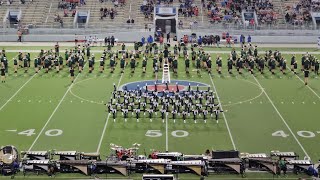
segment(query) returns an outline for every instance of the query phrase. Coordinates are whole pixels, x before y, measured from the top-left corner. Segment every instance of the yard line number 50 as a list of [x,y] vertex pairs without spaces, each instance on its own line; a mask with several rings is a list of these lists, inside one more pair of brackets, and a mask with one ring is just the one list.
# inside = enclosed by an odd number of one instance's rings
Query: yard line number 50
[[[60,129],[49,129],[51,130],[47,130],[45,133],[46,136],[54,137],[55,136],[59,136],[63,134],[63,131]],[[18,131],[18,135],[20,135],[31,136],[36,134],[35,131],[35,129],[30,129],[26,130],[23,131],[19,132]]]
[[[174,130],[176,131],[172,131],[171,134],[174,138],[175,137],[179,138],[186,137],[190,134],[186,131],[182,130]],[[145,136],[150,137],[160,137],[162,136],[162,132],[159,130],[148,130],[145,135]]]

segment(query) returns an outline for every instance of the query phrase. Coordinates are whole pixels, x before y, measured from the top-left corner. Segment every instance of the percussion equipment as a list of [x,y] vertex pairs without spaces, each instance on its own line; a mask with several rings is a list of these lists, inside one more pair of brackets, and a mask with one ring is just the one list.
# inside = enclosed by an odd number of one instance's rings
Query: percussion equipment
[[100,157],[100,153],[86,153],[82,152],[78,155],[80,155],[80,160],[95,160],[99,161],[101,160]]
[[161,152],[154,154],[156,155],[158,159],[170,159],[174,161],[178,160],[182,160],[183,154],[179,152],[172,152],[160,153]]
[[13,146],[12,146],[8,145],[10,146],[5,146],[0,148],[0,162],[1,162],[5,165],[10,165],[14,162],[17,161],[17,160],[19,157],[17,149]]
[[242,159],[238,158],[225,158],[221,159],[210,159],[208,160],[209,164],[209,168],[213,169],[216,172],[234,172],[240,174],[241,174],[244,172],[244,168]]
[[56,162],[60,165],[59,171],[60,169],[60,172],[69,172],[73,173],[80,172],[86,175],[90,175],[92,171],[93,167],[92,165],[94,165],[95,161],[89,160],[61,160]]
[[171,161],[168,165],[166,169],[168,170],[170,169],[176,171],[177,171],[180,173],[185,173],[192,172],[200,176],[202,175],[206,175],[207,173],[205,166],[205,162],[200,160],[192,160],[188,161]]
[[286,158],[287,160],[291,159],[294,160],[298,158],[299,156],[294,152],[283,152],[275,151],[271,151],[271,157],[277,157],[279,159]]
[[147,172],[155,172],[163,174],[165,173],[165,169],[167,165],[172,160],[166,159],[148,159],[144,160],[140,160],[131,162],[135,164],[135,171],[138,172],[142,173]]
[[54,172],[55,168],[54,169],[55,165],[54,162],[49,161],[51,160],[24,160],[22,163],[23,174],[26,175],[27,172],[33,172],[38,174],[43,173],[49,174]]
[[50,153],[47,151],[24,151],[20,153],[22,154],[21,155],[30,160],[41,160],[50,159]]
[[270,157],[248,157],[248,167],[249,169],[253,169],[261,171],[265,171],[266,170],[272,172],[273,174],[277,174],[277,170],[278,164],[277,160],[275,160]]
[[306,172],[311,165],[312,167],[313,163],[309,160],[289,160],[287,161],[288,163],[288,168],[292,168],[293,172],[297,174],[298,173],[302,171],[303,172],[305,171]]
[[77,151],[56,151],[52,154],[55,155],[59,156],[59,160],[78,160],[78,155]]

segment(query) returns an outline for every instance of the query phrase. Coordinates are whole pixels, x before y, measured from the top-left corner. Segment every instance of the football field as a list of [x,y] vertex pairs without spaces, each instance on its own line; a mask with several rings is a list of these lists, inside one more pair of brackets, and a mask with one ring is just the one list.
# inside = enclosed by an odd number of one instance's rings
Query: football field
[[[115,121],[108,113],[105,105],[110,99],[114,83],[118,87],[135,82],[153,81],[152,58],[148,62],[147,73],[142,74],[141,61],[133,74],[128,66],[122,75],[118,63],[114,73],[110,73],[109,62],[107,58],[104,73],[98,73],[99,63],[96,63],[94,72],[89,74],[87,64],[82,73],[75,72],[75,81],[72,85],[67,67],[58,73],[53,70],[46,74],[42,69],[37,75],[31,67],[26,74],[23,69],[19,69],[17,74],[13,73],[13,59],[19,52],[14,50],[7,52],[9,63],[9,72],[6,83],[0,83],[0,145],[15,145],[19,151],[34,150],[74,150],[82,152],[100,152],[103,159],[111,153],[110,147],[111,143],[125,147],[130,147],[135,143],[141,144],[138,154],[150,154],[152,150],[181,152],[185,154],[201,154],[208,150],[229,150],[236,149],[241,152],[256,153],[269,153],[273,150],[297,152],[301,159],[307,155],[316,163],[320,157],[320,84],[319,77],[312,72],[309,79],[309,85],[305,87],[303,73],[299,70],[297,76],[287,69],[287,74],[283,75],[277,68],[275,76],[265,69],[265,74],[261,75],[256,69],[253,76],[246,69],[242,75],[238,74],[234,67],[232,76],[226,71],[226,60],[231,49],[224,49],[220,52],[210,51],[213,62],[213,72],[211,76],[204,70],[198,75],[192,63],[189,75],[185,71],[183,58],[179,60],[178,75],[171,73],[171,80],[175,80],[205,84],[213,90],[224,111],[219,117],[219,123],[212,117],[205,123],[200,116],[196,124],[190,116],[185,124],[180,116],[175,123],[169,114],[163,123],[159,113],[151,122],[147,116],[137,122],[135,117],[130,115],[126,123],[119,112]],[[297,53],[298,69],[300,69],[301,54],[307,51],[312,52],[312,49],[297,49],[284,53],[290,68],[291,54]],[[221,76],[215,70],[215,60],[218,53],[223,57],[223,68]],[[34,57],[38,55],[42,47],[22,47],[26,51],[30,50],[32,67]],[[102,53],[101,49],[93,49],[97,61]],[[319,59],[319,51],[315,56]],[[162,74],[160,70],[159,75],[161,80]],[[265,53],[262,49],[259,53]]]

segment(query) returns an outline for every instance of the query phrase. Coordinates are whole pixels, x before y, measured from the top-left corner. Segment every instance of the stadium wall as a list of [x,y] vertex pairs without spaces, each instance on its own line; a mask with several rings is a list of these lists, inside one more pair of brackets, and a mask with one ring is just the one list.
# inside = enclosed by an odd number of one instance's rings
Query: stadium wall
[[[87,37],[92,36],[97,36],[98,39],[103,39],[108,36],[114,36],[120,42],[129,42],[140,41],[142,37],[148,37],[149,35],[153,35],[153,32],[143,30],[129,29],[116,31],[116,30],[104,32],[102,30],[78,29],[30,29],[29,34],[23,36],[23,41],[34,42],[50,42],[54,41],[65,42],[72,42],[76,40],[76,36],[78,40],[83,40]],[[316,31],[301,30],[301,31],[296,30],[292,31],[288,30],[272,30],[254,31],[233,30],[229,31],[230,35],[239,37],[241,33],[246,36],[251,35],[252,37],[252,42],[257,43],[294,43],[292,44],[301,43],[317,43],[317,39],[320,35],[320,32]],[[201,30],[188,30],[178,31],[177,36],[179,40],[184,34],[190,35],[194,33],[198,36],[210,35],[212,34],[216,35],[217,34],[221,35],[226,30],[218,30],[205,29]],[[17,41],[18,38],[15,29],[7,29],[7,30],[0,32],[0,42],[12,42]]]

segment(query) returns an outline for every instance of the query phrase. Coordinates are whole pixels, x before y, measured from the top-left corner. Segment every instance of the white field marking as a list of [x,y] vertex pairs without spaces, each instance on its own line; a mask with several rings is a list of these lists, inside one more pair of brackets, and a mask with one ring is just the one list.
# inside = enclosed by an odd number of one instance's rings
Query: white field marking
[[[97,154],[100,150],[103,139],[106,129],[107,125],[108,125],[108,121],[110,117],[110,113],[109,112],[103,129],[102,134],[100,138],[99,145],[98,143],[97,152],[96,150]],[[117,89],[120,85],[121,80],[122,80],[124,72],[123,74],[122,72],[118,82],[117,87]]]
[[264,93],[275,110],[281,119],[282,121],[290,132],[298,144],[305,154],[306,156],[310,158],[310,157],[302,145],[293,132],[281,114],[277,108],[274,104],[272,100],[271,100],[269,96],[263,88],[259,81],[257,79],[254,75],[252,75],[255,80],[260,86],[263,89]]
[[[101,105],[104,103],[101,103],[90,100],[83,98],[73,93],[72,89],[71,87],[70,93],[75,97],[81,100],[83,100],[80,102],[84,103],[82,102],[84,101],[97,104]],[[88,78],[80,81],[74,84],[74,85],[78,85],[80,83],[93,79],[95,79],[95,77],[91,77],[93,78]]]
[[168,115],[166,112],[166,152],[168,152]]
[[16,128],[15,130],[5,130],[8,132],[17,132]]
[[253,103],[251,101],[256,99],[260,97],[263,93],[263,91],[261,91],[260,94],[255,97],[254,97],[250,99],[246,100],[231,104],[231,102],[228,102],[230,103],[222,106],[226,107],[236,105],[248,102],[250,101],[250,105],[251,104]]
[[[23,84],[11,97],[7,100],[5,104],[3,104],[0,108],[0,112],[15,96],[30,82],[37,74],[35,74],[29,78],[28,81]],[[20,101],[19,99],[18,102]]]
[[[41,135],[49,123],[56,112],[69,92],[74,84],[74,83],[72,83],[67,90],[63,96],[60,100],[58,104],[50,116],[47,121],[44,125],[40,132],[38,134],[36,138],[31,145],[28,150],[28,151],[32,151],[31,150],[35,144],[38,140]],[[78,78],[80,74],[79,72],[74,80],[75,83],[76,81]],[[51,99],[50,102],[51,104]]]
[[320,131],[317,131],[318,134],[320,134]]
[[[224,105],[223,104],[224,107],[236,105],[248,102],[258,98],[263,94],[263,91],[261,90],[260,94],[252,98],[242,101],[241,101],[231,104],[230,100],[229,103],[230,104]],[[252,84],[256,86],[260,89],[261,89],[259,85],[255,83],[245,79],[241,79],[237,78],[236,79],[244,81]],[[251,101],[250,104],[252,103]],[[222,101],[221,102],[222,104]]]
[[[236,150],[236,147],[231,133],[228,123],[227,119],[223,111],[222,114],[224,118],[228,132],[233,146],[233,149]],[[220,105],[221,105],[220,99],[216,88],[214,84],[213,80],[210,74],[208,74],[210,78],[212,84],[215,92],[216,92],[217,99]]]

